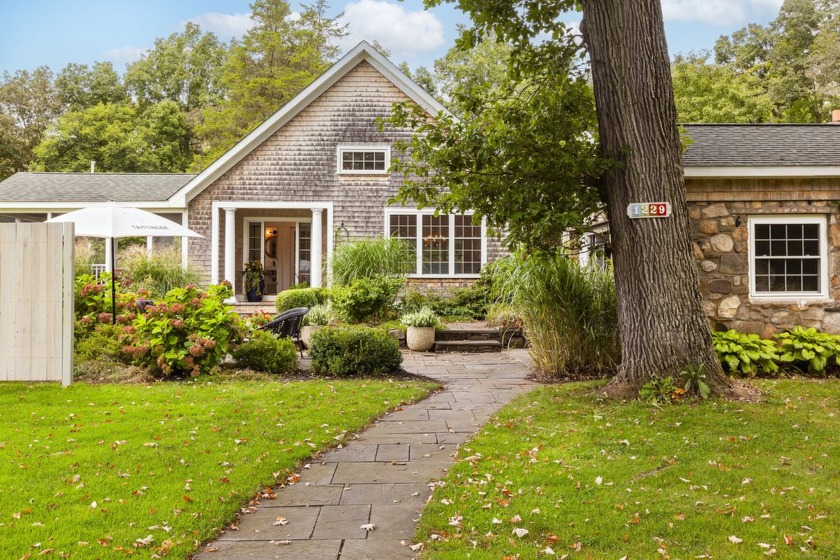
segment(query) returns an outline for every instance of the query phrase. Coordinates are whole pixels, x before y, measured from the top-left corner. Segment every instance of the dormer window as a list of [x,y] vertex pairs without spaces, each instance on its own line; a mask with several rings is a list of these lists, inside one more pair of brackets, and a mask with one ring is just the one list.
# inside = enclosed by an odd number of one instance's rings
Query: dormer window
[[353,145],[339,146],[337,150],[337,173],[342,174],[356,174],[379,175],[387,174],[390,166],[390,146],[385,144],[364,144],[360,145]]

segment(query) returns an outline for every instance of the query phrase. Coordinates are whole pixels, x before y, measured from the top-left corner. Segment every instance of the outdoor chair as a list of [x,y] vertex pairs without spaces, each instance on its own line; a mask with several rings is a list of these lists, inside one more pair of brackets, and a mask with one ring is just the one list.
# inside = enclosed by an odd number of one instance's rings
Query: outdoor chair
[[303,346],[300,334],[303,318],[309,311],[309,307],[301,307],[285,311],[277,315],[269,322],[257,329],[270,332],[279,338],[290,338],[298,347],[301,357],[303,357]]

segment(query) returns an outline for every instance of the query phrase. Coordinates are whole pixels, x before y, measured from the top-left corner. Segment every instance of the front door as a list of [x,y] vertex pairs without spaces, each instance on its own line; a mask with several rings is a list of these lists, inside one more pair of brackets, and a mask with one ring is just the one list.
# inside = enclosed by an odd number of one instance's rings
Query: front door
[[288,289],[295,284],[295,271],[296,237],[297,224],[293,222],[267,222],[265,229],[268,234],[265,244],[266,248],[264,265],[266,270],[266,293],[273,294]]

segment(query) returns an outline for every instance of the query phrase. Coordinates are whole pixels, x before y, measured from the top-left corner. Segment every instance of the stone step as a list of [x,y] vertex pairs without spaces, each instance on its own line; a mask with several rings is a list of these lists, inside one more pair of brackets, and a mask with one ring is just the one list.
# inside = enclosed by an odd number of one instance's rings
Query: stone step
[[260,311],[273,315],[276,314],[275,306],[273,301],[265,301],[261,302],[238,302],[233,306],[235,312],[244,317]]
[[498,328],[471,328],[469,329],[445,329],[437,331],[435,339],[441,341],[480,340],[499,340],[499,332]]
[[436,341],[432,351],[439,353],[451,353],[455,352],[462,353],[468,353],[501,352],[502,348],[501,343],[497,340],[445,340],[441,341]]

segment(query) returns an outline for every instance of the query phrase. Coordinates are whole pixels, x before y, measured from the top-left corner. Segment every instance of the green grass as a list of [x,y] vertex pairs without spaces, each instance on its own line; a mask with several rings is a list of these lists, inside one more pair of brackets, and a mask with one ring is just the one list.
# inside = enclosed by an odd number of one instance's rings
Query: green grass
[[[675,559],[712,558],[762,559],[774,548],[773,558],[840,558],[840,479],[840,381],[780,380],[759,383],[770,395],[761,405],[711,401],[700,405],[673,405],[659,409],[638,403],[623,404],[596,399],[592,383],[543,387],[521,397],[503,409],[483,431],[460,451],[461,460],[451,469],[444,486],[437,488],[421,519],[417,540],[427,544],[426,558],[548,558],[547,547],[555,551],[555,557],[610,559],[668,558]],[[529,531],[522,538],[512,533],[517,527]],[[743,540],[737,544],[729,541],[730,536]]]
[[[0,384],[0,548],[3,558],[34,557],[50,549],[55,557],[108,558],[165,556],[183,559],[204,540],[215,536],[264,485],[285,482],[295,467],[317,450],[337,444],[346,434],[363,427],[383,412],[403,402],[418,399],[434,387],[429,383],[381,380],[278,382],[204,381],[196,383],[163,383],[152,385],[74,385],[64,390],[55,385]],[[136,541],[151,535],[153,539],[147,547],[134,546]]]

